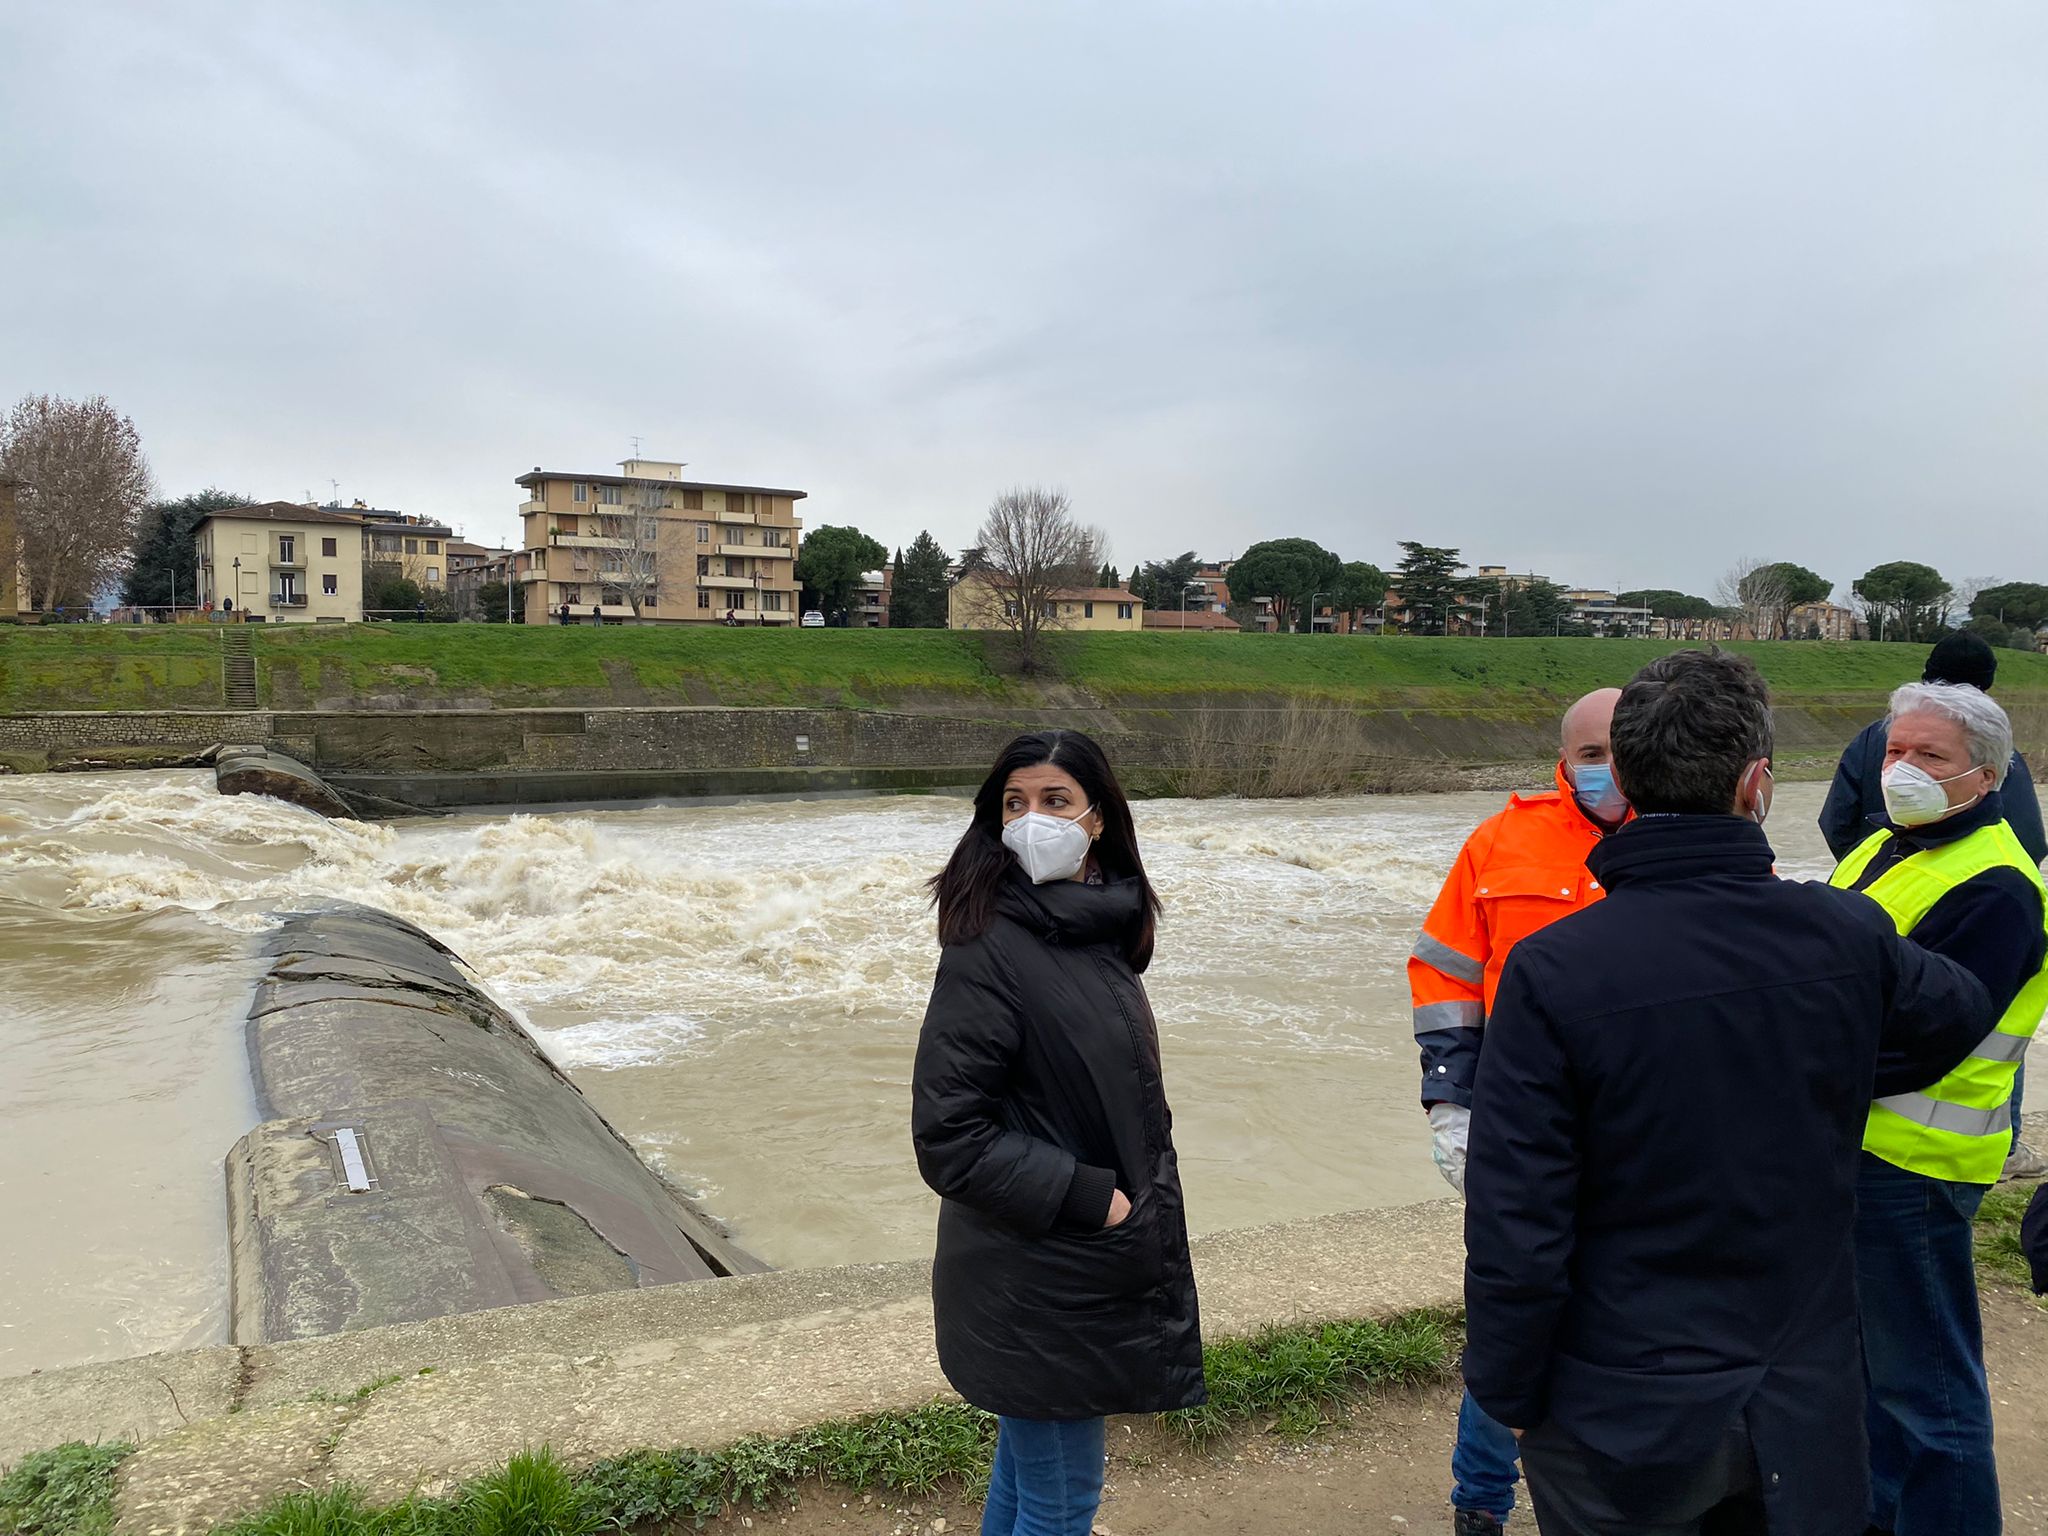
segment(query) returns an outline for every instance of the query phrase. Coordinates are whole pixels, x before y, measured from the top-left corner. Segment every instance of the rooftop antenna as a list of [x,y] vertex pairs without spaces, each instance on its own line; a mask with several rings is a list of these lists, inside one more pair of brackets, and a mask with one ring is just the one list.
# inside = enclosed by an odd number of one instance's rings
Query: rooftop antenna
[[331,504],[337,507],[339,506],[338,486],[338,480],[330,478],[330,484],[333,494],[333,500]]
[[634,434],[630,439],[632,446],[632,456],[636,461],[641,458],[642,450],[642,437]]

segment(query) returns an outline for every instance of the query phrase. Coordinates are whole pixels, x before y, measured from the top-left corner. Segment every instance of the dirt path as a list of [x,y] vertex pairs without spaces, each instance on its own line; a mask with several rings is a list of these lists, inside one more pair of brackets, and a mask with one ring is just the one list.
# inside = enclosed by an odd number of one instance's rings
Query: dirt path
[[[1268,1436],[1246,1435],[1198,1454],[1180,1449],[1148,1422],[1112,1422],[1108,1489],[1097,1528],[1111,1536],[1213,1536],[1217,1533],[1285,1531],[1300,1536],[1349,1536],[1380,1531],[1416,1536],[1449,1536],[1448,1465],[1458,1398],[1449,1387],[1385,1398],[1311,1441],[1294,1445]],[[2048,1310],[2008,1288],[1985,1294],[1986,1353],[1990,1367],[2009,1536],[2048,1536]],[[977,1532],[979,1509],[952,1490],[923,1500],[863,1500],[840,1489],[807,1488],[795,1513],[772,1510],[715,1522],[714,1529],[784,1532],[791,1536],[928,1536],[942,1519],[945,1533]],[[1515,1526],[1532,1531],[1524,1506]]]

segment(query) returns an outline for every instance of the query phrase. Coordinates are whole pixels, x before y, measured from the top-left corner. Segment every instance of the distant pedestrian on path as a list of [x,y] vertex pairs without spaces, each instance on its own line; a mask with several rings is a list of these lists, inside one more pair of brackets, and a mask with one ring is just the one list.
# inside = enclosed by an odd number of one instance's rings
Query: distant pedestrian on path
[[1968,970],[1903,938],[1876,901],[1776,877],[1763,826],[1771,805],[1772,723],[1766,686],[1746,657],[1692,650],[1654,660],[1625,687],[1611,725],[1615,775],[1636,816],[1588,856],[1606,898],[1520,941],[1496,991],[1474,1097],[1468,1174],[1465,1379],[1480,1408],[1521,1435],[1524,1471],[1543,1536],[1861,1535],[1868,1512],[1854,1233],[1859,1150],[1872,1096],[1921,1089],[1961,1062],[1992,1024],[1991,998]]
[[1105,1414],[1166,1412],[1205,1401],[1197,1304],[1156,1027],[1140,977],[1152,958],[1158,901],[1143,869],[1129,806],[1098,744],[1078,732],[1021,735],[1007,746],[975,797],[973,819],[932,888],[943,950],[915,1058],[912,1133],[920,1173],[942,1198],[932,1283],[940,1364],[962,1397],[999,1417],[997,1452],[981,1528],[983,1536],[1088,1536],[1102,1494]]
[[573,622],[572,617],[571,605],[565,600],[559,609],[559,621],[562,626],[568,626]]

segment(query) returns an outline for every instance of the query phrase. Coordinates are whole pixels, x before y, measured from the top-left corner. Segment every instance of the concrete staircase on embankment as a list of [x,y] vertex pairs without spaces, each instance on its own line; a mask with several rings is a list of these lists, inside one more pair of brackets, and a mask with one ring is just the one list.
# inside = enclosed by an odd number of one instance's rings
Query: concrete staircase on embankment
[[222,637],[224,698],[225,706],[231,710],[255,710],[258,706],[256,672],[250,633],[239,625],[223,628]]

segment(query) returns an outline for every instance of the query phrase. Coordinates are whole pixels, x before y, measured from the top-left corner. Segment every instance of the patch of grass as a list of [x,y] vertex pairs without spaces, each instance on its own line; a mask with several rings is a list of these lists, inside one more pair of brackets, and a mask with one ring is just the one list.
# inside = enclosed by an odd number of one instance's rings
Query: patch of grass
[[[1008,667],[1004,637],[959,631],[378,624],[248,626],[264,704],[278,709],[395,696],[416,704],[485,699],[500,706],[690,704],[888,707],[899,703],[1046,706],[1074,687],[1127,706],[1171,704],[1199,696],[1217,704],[1303,701],[1363,708],[1548,713],[1591,688],[1616,683],[1674,642],[1564,638],[1498,639],[1144,633],[1058,633],[1047,636],[1047,665],[1037,681],[1020,678]],[[0,628],[0,711],[221,707],[218,626],[67,626]],[[1839,703],[1866,712],[1895,684],[1918,676],[1926,653],[1922,645],[1797,642],[1735,645],[1755,658],[1779,697],[1789,703]],[[2000,652],[2000,696],[2024,704],[2048,699],[2048,656]]]
[[[288,1496],[257,1514],[218,1529],[215,1536],[573,1536],[705,1523],[722,1514],[792,1498],[799,1485],[815,1478],[852,1488],[921,1497],[951,1481],[976,1500],[986,1488],[996,1437],[995,1416],[964,1404],[938,1401],[914,1410],[831,1422],[785,1437],[749,1436],[718,1452],[641,1449],[600,1461],[573,1475],[546,1449],[527,1453],[443,1499],[414,1497],[385,1508],[371,1508],[347,1485]],[[1370,1390],[1440,1381],[1453,1370],[1458,1324],[1451,1314],[1419,1313],[1393,1319],[1270,1330],[1251,1339],[1218,1341],[1204,1352],[1211,1399],[1205,1407],[1163,1417],[1193,1444],[1267,1418],[1284,1433],[1310,1434]]]
[[0,1531],[13,1536],[103,1536],[112,1530],[115,1477],[120,1465],[136,1448],[127,1442],[73,1442],[21,1458],[0,1480]]
[[121,626],[80,624],[36,627],[0,627],[0,712],[83,710],[218,709],[224,705],[220,636],[217,627],[198,625]]
[[545,1448],[516,1455],[503,1468],[470,1484],[462,1504],[466,1529],[473,1536],[588,1536],[600,1526],[601,1514],[563,1465]]
[[1385,1321],[1339,1321],[1312,1328],[1273,1328],[1250,1338],[1220,1341],[1204,1351],[1209,1400],[1201,1406],[1165,1415],[1166,1422],[1192,1444],[1200,1444],[1244,1423],[1269,1418],[1277,1431],[1291,1436],[1311,1435],[1365,1393],[1381,1388],[1419,1385],[1444,1379],[1454,1368],[1458,1324],[1451,1315],[1417,1312]]
[[1974,1223],[1974,1251],[1980,1282],[2009,1285],[2031,1294],[2031,1269],[2020,1242],[2021,1221],[2034,1194],[2034,1185],[1996,1187],[1983,1198]]

